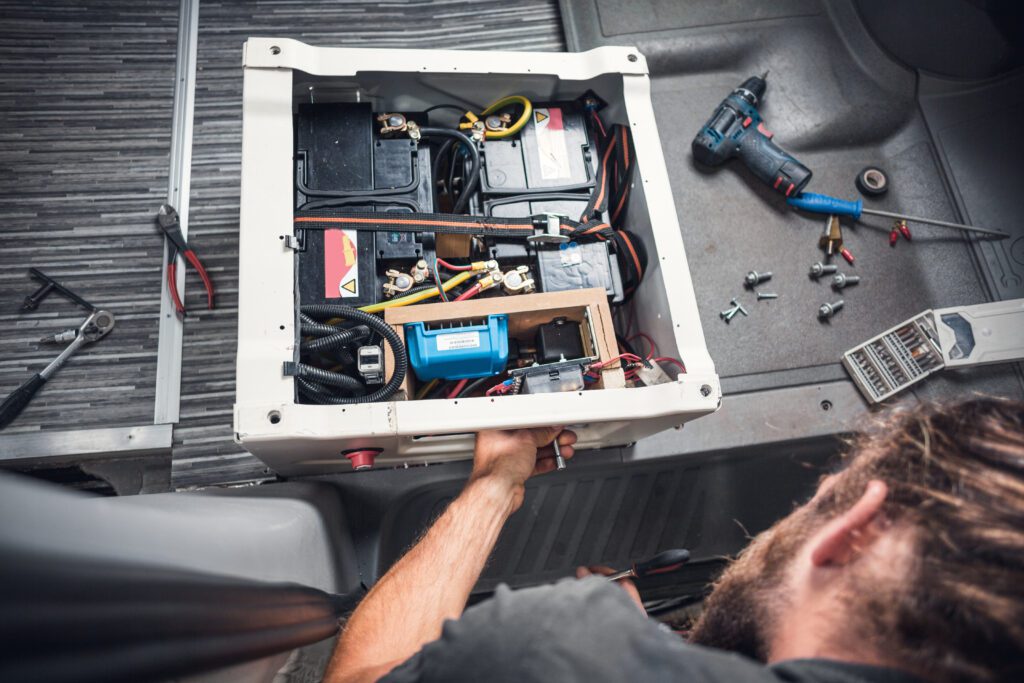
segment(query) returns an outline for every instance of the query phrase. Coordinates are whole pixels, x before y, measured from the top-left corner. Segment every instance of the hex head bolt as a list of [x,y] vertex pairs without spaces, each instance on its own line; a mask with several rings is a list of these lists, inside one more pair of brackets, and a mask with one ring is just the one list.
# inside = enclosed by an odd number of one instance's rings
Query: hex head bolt
[[820,278],[823,274],[831,274],[837,272],[837,265],[825,264],[818,262],[813,264],[810,268],[809,274],[811,278],[816,279]]
[[825,320],[832,318],[844,305],[844,300],[841,299],[833,303],[825,303],[820,306],[818,310],[818,319]]
[[846,275],[842,273],[838,273],[833,276],[831,285],[834,290],[840,290],[848,286],[856,285],[861,280],[860,276],[852,275]]
[[746,287],[751,288],[759,284],[772,278],[772,272],[759,273],[755,271],[749,271],[744,280]]

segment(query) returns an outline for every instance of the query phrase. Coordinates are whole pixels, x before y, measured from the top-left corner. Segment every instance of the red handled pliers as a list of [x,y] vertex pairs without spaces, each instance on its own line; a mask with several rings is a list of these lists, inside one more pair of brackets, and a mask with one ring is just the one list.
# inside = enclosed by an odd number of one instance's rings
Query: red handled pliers
[[188,244],[181,231],[178,213],[173,207],[167,204],[162,204],[158,211],[158,222],[161,229],[171,243],[166,264],[166,272],[168,288],[178,314],[184,316],[186,311],[177,289],[176,273],[177,259],[179,252],[192,265],[202,279],[206,290],[208,301],[208,308],[212,310],[214,306],[214,293],[213,284],[199,258]]

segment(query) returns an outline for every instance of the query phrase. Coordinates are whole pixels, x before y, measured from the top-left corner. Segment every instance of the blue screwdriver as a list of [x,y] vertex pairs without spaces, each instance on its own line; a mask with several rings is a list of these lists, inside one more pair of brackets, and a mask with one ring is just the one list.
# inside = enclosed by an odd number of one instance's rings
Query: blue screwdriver
[[787,203],[791,206],[812,212],[839,215],[852,216],[856,221],[860,219],[862,213],[956,229],[981,233],[996,236],[1001,239],[1011,236],[1003,232],[964,224],[911,216],[873,209],[864,208],[862,200],[851,201],[825,195],[812,193],[803,193],[797,196],[787,199]]

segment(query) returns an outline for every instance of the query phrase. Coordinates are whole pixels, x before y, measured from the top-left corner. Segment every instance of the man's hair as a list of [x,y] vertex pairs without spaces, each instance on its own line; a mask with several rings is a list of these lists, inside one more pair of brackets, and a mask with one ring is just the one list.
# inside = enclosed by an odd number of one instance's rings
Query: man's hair
[[827,494],[816,501],[815,512],[827,518],[854,505],[872,479],[883,480],[890,488],[883,514],[895,524],[909,528],[914,549],[911,572],[883,602],[861,594],[868,633],[863,634],[888,659],[928,679],[945,682],[1024,680],[1024,403],[1004,400],[980,399],[944,407],[927,406],[894,415],[887,423],[854,441],[845,467]]

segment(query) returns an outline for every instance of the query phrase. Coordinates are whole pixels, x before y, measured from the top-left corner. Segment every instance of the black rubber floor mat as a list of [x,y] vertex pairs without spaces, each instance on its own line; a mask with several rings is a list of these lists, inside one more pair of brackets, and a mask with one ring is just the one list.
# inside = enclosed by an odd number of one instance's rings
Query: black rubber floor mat
[[[602,564],[619,568],[669,548],[684,547],[692,551],[691,571],[667,579],[668,584],[691,581],[699,585],[720,567],[721,560],[738,552],[749,538],[789,512],[793,504],[807,499],[836,449],[832,441],[780,449],[772,453],[748,451],[707,459],[679,457],[622,466],[617,449],[581,454],[566,471],[529,480],[524,505],[508,522],[475,592],[490,592],[499,582],[522,587],[571,575],[576,566]],[[471,463],[459,462],[437,467],[368,472],[324,478],[341,487],[359,554],[364,583],[372,584],[412,545],[464,486]]]
[[[890,220],[867,217],[856,225],[844,219],[844,241],[857,260],[852,267],[839,258],[840,271],[861,276],[861,282],[840,294],[808,276],[809,266],[823,257],[817,243],[826,217],[792,211],[781,196],[759,182],[737,159],[715,170],[696,166],[690,152],[690,141],[721,100],[747,77],[769,70],[768,87],[761,110],[776,141],[814,171],[808,190],[852,199],[859,197],[853,181],[863,167],[874,164],[888,171],[892,189],[882,198],[865,200],[865,206],[946,220],[960,220],[916,99],[916,75],[890,59],[865,32],[852,3],[793,0],[771,3],[725,3],[708,0],[561,0],[569,48],[579,51],[606,44],[635,45],[647,58],[652,78],[652,97],[708,346],[727,393],[845,379],[838,359],[846,349],[927,308],[985,302],[991,297],[968,240],[961,233],[912,223],[913,240],[889,247]],[[742,284],[748,270],[773,271],[774,277],[759,289],[779,294],[778,300],[758,301]],[[1008,366],[994,385],[975,375],[970,388],[994,392],[1021,392]],[[718,315],[736,295],[751,314],[724,324]],[[818,306],[842,298],[846,307],[828,324],[816,319]],[[963,389],[940,379],[933,383],[951,397]]]

